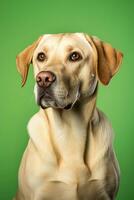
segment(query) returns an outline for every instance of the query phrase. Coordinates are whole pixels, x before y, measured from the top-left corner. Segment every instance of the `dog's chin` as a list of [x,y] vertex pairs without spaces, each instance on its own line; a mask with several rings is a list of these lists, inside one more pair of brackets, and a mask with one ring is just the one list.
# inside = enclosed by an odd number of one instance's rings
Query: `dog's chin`
[[68,103],[66,104],[62,102],[63,103],[60,103],[54,100],[48,100],[50,101],[46,100],[44,99],[46,98],[41,98],[39,105],[40,105],[42,109],[45,109],[51,107],[57,109],[63,109],[68,110],[72,109],[72,108],[74,104],[73,102]]

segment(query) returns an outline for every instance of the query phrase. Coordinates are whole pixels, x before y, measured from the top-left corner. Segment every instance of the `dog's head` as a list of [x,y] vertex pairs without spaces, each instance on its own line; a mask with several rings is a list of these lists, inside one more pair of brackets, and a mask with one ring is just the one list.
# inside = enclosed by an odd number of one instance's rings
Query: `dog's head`
[[122,53],[116,50],[110,45],[106,43],[95,37],[91,37],[86,34],[80,33],[68,33],[64,34],[49,34],[41,36],[38,40],[28,47],[22,52],[17,56],[17,67],[22,77],[22,87],[25,83],[27,78],[29,67],[32,62],[34,70],[34,76],[36,81],[35,88],[35,92],[37,103],[43,108],[50,107],[67,109],[72,108],[76,101],[85,98],[92,96],[94,92],[97,85],[98,80],[102,82],[105,85],[107,85],[112,77],[118,70],[123,57]]

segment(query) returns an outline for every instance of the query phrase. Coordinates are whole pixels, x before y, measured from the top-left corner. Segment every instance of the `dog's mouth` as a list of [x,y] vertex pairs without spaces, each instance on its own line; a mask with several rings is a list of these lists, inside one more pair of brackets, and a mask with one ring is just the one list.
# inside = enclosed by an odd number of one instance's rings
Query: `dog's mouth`
[[49,107],[57,108],[62,109],[68,110],[72,108],[73,107],[73,103],[70,103],[64,106],[65,105],[61,105],[55,101],[51,100],[49,102],[45,102],[47,101],[43,98],[42,98],[40,103],[40,107],[41,105],[42,109],[45,109]]
[[74,94],[73,97],[70,97],[66,99],[55,98],[54,94],[47,91],[45,91],[41,96],[40,94],[40,99],[39,97],[37,102],[39,106],[41,106],[42,109],[46,109],[46,108],[50,107],[58,109],[63,109],[68,110],[72,109],[75,104],[78,100],[80,96],[79,88],[77,88],[75,96]]
[[68,110],[72,108],[72,103],[69,104],[63,108],[66,110]]

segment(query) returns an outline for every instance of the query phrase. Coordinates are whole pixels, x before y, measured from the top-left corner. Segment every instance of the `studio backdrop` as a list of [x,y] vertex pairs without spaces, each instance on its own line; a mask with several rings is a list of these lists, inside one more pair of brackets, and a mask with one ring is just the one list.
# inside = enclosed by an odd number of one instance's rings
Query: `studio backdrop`
[[118,74],[112,80],[108,86],[100,85],[97,103],[100,109],[106,113],[112,124],[115,134],[115,140],[114,145],[121,170],[121,181],[117,200],[134,200],[134,111],[134,27],[134,1],[130,0],[114,0],[110,1],[106,0],[99,1],[81,0],[27,0],[20,1],[16,0],[0,0],[0,86],[0,200],[11,200],[17,189],[17,185],[18,169],[22,155],[27,144],[28,136],[26,127],[29,119],[39,109],[35,102],[33,90],[34,84],[32,66],[31,66],[28,80],[25,87],[21,88],[21,79],[19,74],[16,69],[15,59],[17,54],[40,36],[47,33],[84,32],[97,36],[123,52],[124,56],[123,62]]

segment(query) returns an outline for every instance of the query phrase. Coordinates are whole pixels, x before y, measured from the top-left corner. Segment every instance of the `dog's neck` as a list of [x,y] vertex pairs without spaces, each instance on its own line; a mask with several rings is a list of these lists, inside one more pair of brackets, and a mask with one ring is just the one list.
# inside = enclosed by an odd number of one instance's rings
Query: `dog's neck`
[[49,125],[51,128],[49,135],[50,133],[51,142],[53,146],[55,152],[57,156],[57,158],[64,160],[64,162],[72,163],[73,165],[72,161],[77,162],[78,160],[78,163],[83,162],[86,145],[86,143],[89,132],[90,123],[93,116],[94,110],[95,110],[96,102],[97,88],[96,91],[91,97],[79,102],[70,110],[64,110],[49,108],[42,112],[45,112],[48,119]]

